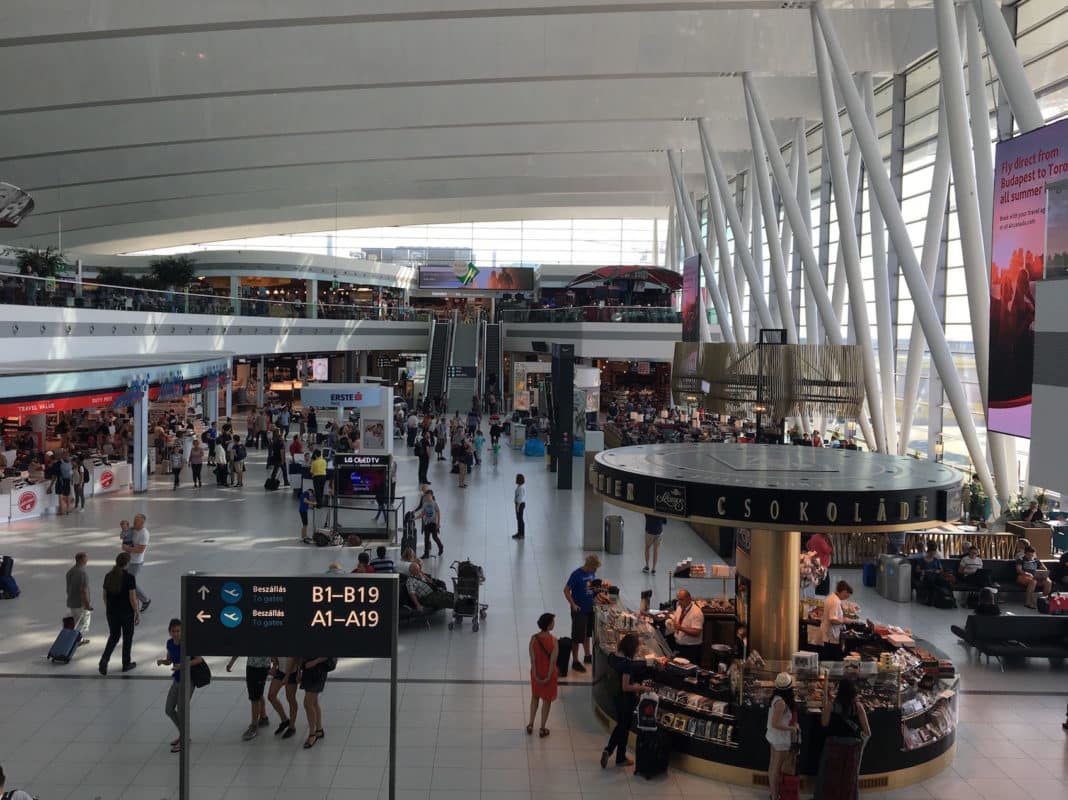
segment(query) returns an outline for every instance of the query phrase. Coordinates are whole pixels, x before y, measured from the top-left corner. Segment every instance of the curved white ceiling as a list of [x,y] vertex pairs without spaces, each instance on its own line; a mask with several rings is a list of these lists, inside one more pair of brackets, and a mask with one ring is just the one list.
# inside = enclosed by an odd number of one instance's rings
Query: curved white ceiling
[[[650,212],[669,203],[664,148],[679,149],[695,189],[701,184],[695,117],[709,116],[729,169],[742,169],[749,149],[739,73],[750,70],[785,139],[796,118],[817,119],[819,109],[807,8],[801,3],[737,2],[627,2],[537,0],[506,8],[488,0],[135,0],[8,0],[0,5],[0,74],[7,75],[0,105],[0,177],[32,192],[38,209],[19,229],[0,233],[0,243],[54,242],[61,227],[64,248],[123,251],[270,232],[462,219]],[[828,3],[852,68],[886,76],[934,48],[932,14],[925,1],[861,0]]]

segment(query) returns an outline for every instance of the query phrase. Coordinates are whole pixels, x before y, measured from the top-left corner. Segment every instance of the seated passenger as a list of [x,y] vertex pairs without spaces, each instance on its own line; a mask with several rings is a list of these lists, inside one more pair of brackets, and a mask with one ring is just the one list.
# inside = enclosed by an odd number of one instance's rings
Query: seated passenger
[[[913,562],[913,582],[918,594],[918,598],[928,605],[933,605],[934,595],[934,589],[948,585],[944,577],[942,564],[935,544],[929,543],[923,557]],[[924,596],[920,597],[921,591]]]
[[978,548],[974,545],[969,545],[965,555],[959,560],[957,572],[958,580],[962,583],[976,588],[990,586],[992,582],[988,570],[984,569],[982,560],[979,556]]
[[1022,556],[1016,560],[1017,583],[1026,589],[1025,606],[1032,609],[1036,608],[1035,594],[1036,590],[1047,596],[1052,592],[1052,586],[1048,572],[1037,556],[1034,546],[1027,546]]
[[387,547],[379,545],[376,550],[376,558],[370,561],[370,565],[374,572],[387,573],[392,573],[396,571],[393,560],[387,557]]

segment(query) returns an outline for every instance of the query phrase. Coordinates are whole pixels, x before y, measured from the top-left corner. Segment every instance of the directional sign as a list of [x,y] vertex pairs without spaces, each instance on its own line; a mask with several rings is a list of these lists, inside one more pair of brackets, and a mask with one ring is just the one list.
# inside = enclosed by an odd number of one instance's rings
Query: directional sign
[[398,576],[394,574],[298,576],[227,576],[192,574],[183,576],[184,619],[188,621],[183,632],[191,654],[202,656],[294,655],[363,658],[391,658],[398,614]]

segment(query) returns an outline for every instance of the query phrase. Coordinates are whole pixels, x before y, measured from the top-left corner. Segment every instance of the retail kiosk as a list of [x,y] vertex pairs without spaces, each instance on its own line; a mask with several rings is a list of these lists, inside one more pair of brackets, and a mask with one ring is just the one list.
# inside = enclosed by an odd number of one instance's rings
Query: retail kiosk
[[705,614],[733,614],[735,622],[749,626],[750,657],[746,660],[709,656],[699,665],[654,662],[657,657],[671,655],[662,632],[664,613],[631,611],[618,597],[598,608],[592,701],[598,714],[610,719],[614,708],[608,693],[613,671],[606,656],[615,651],[619,636],[631,631],[639,635],[648,673],[661,695],[660,722],[671,739],[678,767],[743,786],[765,785],[769,751],[764,737],[768,706],[776,672],[792,671],[799,698],[803,702],[801,772],[815,774],[822,685],[848,676],[856,679],[874,731],[861,765],[861,788],[891,789],[925,780],[951,763],[954,750],[957,680],[952,662],[930,645],[911,638],[910,632],[859,619],[849,625],[846,661],[820,663],[815,654],[801,650],[801,533],[848,531],[873,533],[923,529],[959,519],[961,508],[960,475],[945,465],[908,458],[840,450],[752,444],[664,444],[620,448],[599,453],[589,466],[588,484],[603,501],[635,511],[699,523],[708,529],[731,525],[738,535],[735,597],[722,600]]

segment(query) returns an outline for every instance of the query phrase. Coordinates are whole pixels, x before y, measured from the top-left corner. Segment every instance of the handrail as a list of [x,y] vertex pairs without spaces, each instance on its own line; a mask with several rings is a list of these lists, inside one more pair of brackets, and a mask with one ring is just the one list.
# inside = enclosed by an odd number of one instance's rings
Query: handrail
[[[164,290],[114,285],[89,279],[75,280],[60,277],[50,278],[7,273],[0,275],[0,304],[84,308],[112,310],[290,318],[306,318],[308,304],[300,301],[287,301],[253,297],[240,297],[175,290]],[[428,312],[407,307],[398,307],[386,310],[378,306],[367,308],[350,305],[318,303],[318,315],[320,319],[427,321],[431,316]]]
[[500,310],[500,321],[514,323],[526,323],[549,322],[554,323],[577,322],[609,322],[681,324],[681,312],[668,307],[624,306],[574,306],[561,308],[504,309]]

